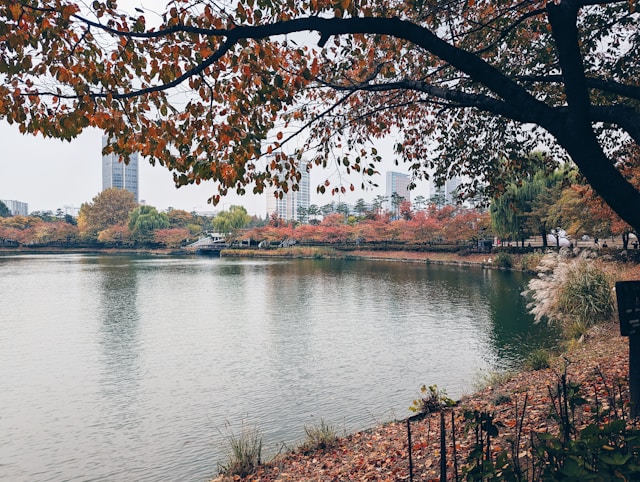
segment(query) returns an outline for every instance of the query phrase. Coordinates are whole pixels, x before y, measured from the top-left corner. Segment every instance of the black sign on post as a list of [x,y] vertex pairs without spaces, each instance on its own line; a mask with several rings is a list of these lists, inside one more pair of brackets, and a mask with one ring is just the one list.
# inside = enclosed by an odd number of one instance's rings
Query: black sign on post
[[615,284],[621,333],[622,336],[627,336],[640,334],[640,281],[620,281]]
[[636,418],[640,417],[640,281],[620,281],[615,284],[621,335],[629,337],[629,379],[630,401],[630,414],[632,418]]

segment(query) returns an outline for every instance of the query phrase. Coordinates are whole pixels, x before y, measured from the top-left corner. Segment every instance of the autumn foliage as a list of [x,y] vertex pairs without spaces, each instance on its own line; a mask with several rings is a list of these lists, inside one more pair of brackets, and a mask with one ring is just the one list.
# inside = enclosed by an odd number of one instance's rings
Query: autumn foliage
[[18,125],[22,132],[70,140],[89,127],[98,128],[114,140],[106,149],[126,158],[135,151],[172,171],[177,186],[214,180],[213,204],[229,191],[259,193],[273,185],[280,193],[296,188],[302,171],[315,166],[331,167],[316,188],[320,192],[342,193],[368,183],[381,161],[380,145],[390,146],[395,160],[406,163],[415,180],[429,176],[441,181],[452,176],[466,176],[463,195],[500,192],[509,174],[499,166],[503,158],[515,166],[526,165],[526,156],[535,146],[544,146],[557,159],[574,161],[591,186],[623,220],[640,230],[640,194],[622,167],[640,140],[640,91],[637,76],[640,41],[636,0],[555,0],[442,2],[354,0],[254,1],[227,2],[174,0],[163,10],[136,8],[124,12],[116,1],[28,0],[0,0],[0,118]]
[[479,235],[483,237],[490,223],[489,213],[447,206],[441,210],[435,210],[430,214],[425,211],[412,212],[410,219],[402,219],[392,220],[388,215],[369,218],[365,217],[347,223],[344,215],[336,213],[327,216],[318,224],[297,224],[281,222],[278,226],[269,225],[248,230],[242,233],[241,239],[250,239],[276,245],[287,239],[294,239],[297,244],[326,244],[343,245],[348,244],[355,246],[368,244],[401,245],[409,247],[450,244],[455,245],[475,245]]

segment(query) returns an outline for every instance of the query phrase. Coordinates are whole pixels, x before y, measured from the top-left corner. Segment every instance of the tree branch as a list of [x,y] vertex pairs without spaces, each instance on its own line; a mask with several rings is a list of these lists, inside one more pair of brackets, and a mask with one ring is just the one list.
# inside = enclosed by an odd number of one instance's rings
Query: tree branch
[[476,54],[481,54],[488,51],[492,49],[508,36],[510,32],[526,20],[528,19],[545,13],[545,8],[541,8],[526,13],[519,18],[514,22],[502,30],[498,38],[491,44],[477,51],[476,50]]
[[[226,54],[233,46],[238,39],[228,40],[219,47],[215,53],[193,68],[187,71],[172,81],[154,86],[123,93],[103,92],[90,92],[86,94],[93,98],[105,98],[110,97],[114,99],[126,99],[138,97],[151,93],[164,91],[177,86],[192,77],[200,74],[207,68],[212,65]],[[25,92],[23,96],[35,95],[44,96],[54,96],[63,99],[75,99],[79,97],[79,94],[62,94],[57,92],[38,91],[34,92]]]
[[[588,87],[610,93],[637,100],[640,100],[640,87],[636,86],[628,85],[612,80],[605,80],[592,77],[586,77],[586,83]],[[564,80],[562,75],[525,75],[516,77],[516,80],[527,82],[556,83],[562,83]]]
[[636,143],[640,145],[640,114],[633,108],[622,105],[615,105],[611,106],[593,106],[591,109],[591,118],[592,122],[602,122],[615,125],[625,130],[632,138]]
[[326,86],[339,91],[357,91],[380,92],[399,90],[407,90],[425,93],[436,98],[450,102],[447,107],[474,108],[487,112],[510,118],[519,122],[533,122],[532,118],[528,116],[526,111],[519,111],[503,101],[486,95],[469,93],[458,90],[444,88],[435,86],[427,82],[419,81],[415,81],[406,79],[401,81],[385,83],[386,84],[367,84],[365,83],[354,86],[344,86],[333,84],[325,83]]
[[441,39],[429,30],[419,25],[397,18],[355,17],[343,19],[335,18],[307,17],[264,25],[250,26],[239,26],[228,29],[205,29],[185,26],[181,25],[158,31],[141,33],[121,31],[81,17],[75,16],[82,22],[115,35],[119,35],[130,38],[155,38],[170,35],[177,32],[193,33],[206,36],[223,37],[228,38],[214,54],[197,67],[191,70],[169,83],[121,94],[113,94],[114,98],[129,98],[157,91],[165,90],[179,84],[191,76],[199,73],[222,57],[239,39],[259,39],[305,31],[318,31],[323,39],[336,35],[365,34],[373,34],[386,35],[410,42],[428,51],[485,86],[506,101],[518,106],[520,111],[528,111],[535,122],[545,123],[548,118],[549,109],[543,102],[539,101],[523,88],[474,53],[453,46]]

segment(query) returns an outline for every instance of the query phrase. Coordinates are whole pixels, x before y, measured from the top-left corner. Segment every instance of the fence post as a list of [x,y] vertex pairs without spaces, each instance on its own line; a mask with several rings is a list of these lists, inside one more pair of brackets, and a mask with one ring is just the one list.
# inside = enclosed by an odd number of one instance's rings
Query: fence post
[[407,425],[408,448],[409,462],[409,478],[410,482],[413,482],[413,473],[412,452],[411,429],[411,419],[409,418],[408,417],[406,421]]
[[443,482],[447,481],[446,458],[446,437],[445,416],[444,411],[441,411],[440,414],[441,433],[440,442],[441,455],[440,474],[440,481]]

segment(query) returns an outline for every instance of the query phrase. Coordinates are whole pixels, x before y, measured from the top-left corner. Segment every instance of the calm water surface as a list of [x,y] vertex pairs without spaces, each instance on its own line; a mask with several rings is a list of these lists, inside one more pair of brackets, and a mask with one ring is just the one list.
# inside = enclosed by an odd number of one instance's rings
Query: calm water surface
[[313,260],[277,261],[185,257],[175,258],[67,255],[0,257],[0,480],[49,481],[71,480],[116,481],[206,480],[215,475],[224,455],[227,425],[237,434],[243,426],[259,428],[268,455],[304,440],[304,426],[326,420],[347,433],[410,414],[408,407],[422,384],[436,384],[454,399],[471,390],[484,371],[507,368],[521,360],[532,349],[550,344],[552,336],[525,314],[520,293],[527,279],[520,275],[480,269],[383,262]]

